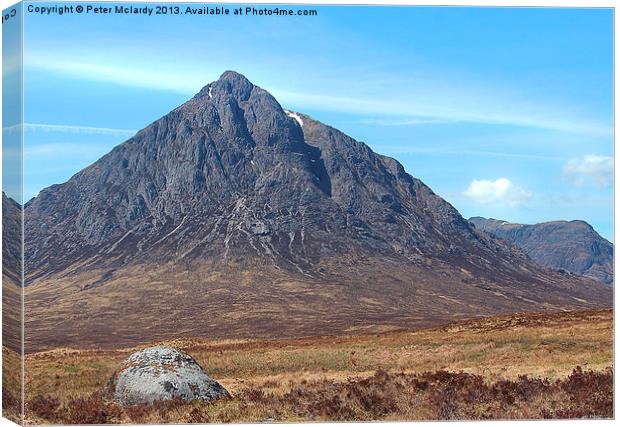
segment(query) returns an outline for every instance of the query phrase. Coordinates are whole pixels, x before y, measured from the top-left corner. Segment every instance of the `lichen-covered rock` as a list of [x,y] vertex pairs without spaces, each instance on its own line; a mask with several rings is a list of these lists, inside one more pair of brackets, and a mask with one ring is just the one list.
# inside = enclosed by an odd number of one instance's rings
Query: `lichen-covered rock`
[[110,379],[107,386],[107,394],[124,406],[180,398],[187,401],[200,400],[208,402],[229,396],[228,391],[216,381],[212,379],[192,357],[178,350],[168,347],[158,346],[145,349],[134,353],[122,363]]

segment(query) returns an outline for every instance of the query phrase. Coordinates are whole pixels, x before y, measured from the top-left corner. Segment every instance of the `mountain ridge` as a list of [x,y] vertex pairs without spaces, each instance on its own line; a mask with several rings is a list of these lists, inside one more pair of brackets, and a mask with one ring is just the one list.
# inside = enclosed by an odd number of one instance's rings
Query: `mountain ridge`
[[477,228],[487,231],[516,245],[535,261],[548,267],[560,269],[594,278],[608,284],[613,284],[613,245],[597,233],[595,229],[588,223],[582,220],[573,220],[569,221],[561,220],[551,221],[535,224],[516,224],[490,218],[474,217],[469,219]]

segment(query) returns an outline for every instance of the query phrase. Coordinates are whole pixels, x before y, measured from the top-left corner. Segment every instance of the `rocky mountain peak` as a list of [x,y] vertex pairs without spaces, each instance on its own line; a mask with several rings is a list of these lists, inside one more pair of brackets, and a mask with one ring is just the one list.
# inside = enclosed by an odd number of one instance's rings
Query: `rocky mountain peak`
[[216,85],[221,86],[230,93],[241,98],[247,98],[255,86],[243,75],[234,71],[225,71],[220,77],[216,83]]
[[203,87],[194,98],[211,99],[217,94],[228,94],[241,101],[247,101],[255,87],[245,76],[234,71],[226,71],[221,75],[219,79]]

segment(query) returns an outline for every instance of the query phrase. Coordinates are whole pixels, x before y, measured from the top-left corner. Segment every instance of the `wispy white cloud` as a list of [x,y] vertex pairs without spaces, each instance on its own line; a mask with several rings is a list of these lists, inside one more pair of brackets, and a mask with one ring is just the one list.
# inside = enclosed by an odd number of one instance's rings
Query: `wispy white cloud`
[[[136,132],[135,130],[85,126],[64,125],[46,124],[39,124],[25,123],[23,126],[25,132],[29,131],[32,132],[57,132],[64,133],[87,134],[97,134],[124,137],[133,136]],[[11,133],[20,131],[23,125],[16,125],[4,128],[3,127],[3,132]]]
[[25,67],[72,76],[93,81],[108,82],[124,86],[170,91],[187,95],[191,95],[195,93],[203,86],[203,82],[196,76],[185,74],[181,71],[169,72],[161,69],[106,65],[89,62],[66,61],[47,57],[34,55],[29,57]]
[[613,180],[613,158],[609,156],[597,155],[586,155],[582,157],[569,160],[564,166],[563,171],[563,175],[571,178],[574,185],[577,186],[592,185],[596,187],[606,187],[610,185]]
[[407,126],[420,125],[439,124],[452,123],[453,121],[443,119],[435,118],[414,117],[404,118],[378,118],[364,119],[360,120],[361,123],[369,125],[378,126]]
[[10,54],[5,56],[3,59],[2,66],[3,73],[6,75],[16,73],[21,70],[21,56],[14,54],[12,55]]
[[16,132],[21,131],[22,127],[21,123],[16,125],[8,126],[7,127],[3,127],[2,132],[3,130],[3,134],[12,133]]
[[533,193],[519,186],[514,184],[507,178],[499,178],[494,181],[488,180],[473,180],[468,187],[462,194],[466,197],[480,204],[505,204],[511,207],[517,207],[522,205],[532,198]]
[[44,157],[52,155],[56,156],[85,157],[96,159],[112,147],[102,144],[80,143],[47,143],[28,146],[24,149],[24,158],[29,159]]
[[[487,88],[488,84],[475,85],[468,82],[466,87],[451,85],[445,81],[410,80],[399,81],[376,88],[376,76],[366,75],[356,77],[354,86],[348,83],[335,86],[333,82],[300,78],[304,83],[304,90],[290,90],[277,81],[265,82],[265,87],[284,104],[296,111],[309,109],[376,116],[365,121],[376,126],[396,126],[450,122],[460,122],[519,126],[605,136],[612,135],[611,124],[587,119],[581,112],[570,111],[562,104],[549,104],[526,97],[520,97],[509,92]],[[222,70],[213,70],[207,66],[183,70],[166,68],[167,64],[160,64],[156,67],[136,65],[132,66],[103,64],[92,61],[80,62],[33,54],[28,57],[27,67],[94,81],[108,82],[120,85],[173,92],[191,96],[208,82],[208,75],[214,80]],[[337,89],[341,96],[330,95]]]
[[[512,100],[482,100],[478,102],[464,100],[465,96],[455,93],[453,98],[447,95],[433,99],[428,93],[418,96],[416,101],[409,101],[416,98],[416,94],[389,99],[324,95],[319,93],[304,93],[284,91],[275,89],[271,92],[285,104],[326,111],[383,116],[375,119],[391,125],[402,125],[407,120],[433,122],[460,122],[528,127],[601,136],[610,136],[612,132],[611,126],[593,121],[581,120],[552,108],[538,109],[524,105],[518,109],[520,102]],[[470,98],[477,98],[474,93]],[[393,114],[399,114],[396,119]]]
[[566,157],[541,155],[525,153],[517,153],[494,151],[458,149],[448,149],[433,147],[425,147],[402,145],[393,145],[371,144],[372,149],[384,154],[436,154],[451,156],[474,156],[489,157],[508,158],[551,161],[560,162],[566,160]]
[[83,134],[98,134],[116,136],[132,136],[138,131],[134,130],[113,128],[82,126],[62,125],[40,124],[32,124],[28,123],[24,125],[25,131],[61,132]]

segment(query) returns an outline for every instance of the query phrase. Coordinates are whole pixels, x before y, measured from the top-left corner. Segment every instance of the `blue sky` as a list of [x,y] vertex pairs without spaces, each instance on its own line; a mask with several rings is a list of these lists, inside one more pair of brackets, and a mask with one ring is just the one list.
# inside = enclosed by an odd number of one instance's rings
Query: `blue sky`
[[[2,162],[3,191],[15,200],[22,203],[21,156],[21,135],[19,131],[19,127],[22,121],[22,104],[17,100],[21,100],[20,89],[22,85],[21,62],[21,21],[17,12],[15,17],[10,18],[2,28],[3,33],[2,46],[3,51],[2,72],[2,114],[3,130],[2,147],[3,151]],[[19,10],[19,6],[15,6],[15,11]]]
[[610,9],[359,7],[317,7],[317,17],[161,16],[75,15],[51,16],[25,15],[25,199],[35,196],[41,188],[63,181],[154,120],[179,105],[227,69],[237,70],[275,95],[286,108],[304,112],[369,144],[375,151],[398,158],[412,175],[420,178],[467,217],[478,215],[525,223],[562,219],[585,219],[608,239],[613,239],[613,13]]

